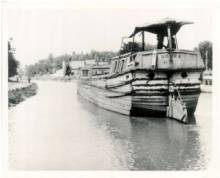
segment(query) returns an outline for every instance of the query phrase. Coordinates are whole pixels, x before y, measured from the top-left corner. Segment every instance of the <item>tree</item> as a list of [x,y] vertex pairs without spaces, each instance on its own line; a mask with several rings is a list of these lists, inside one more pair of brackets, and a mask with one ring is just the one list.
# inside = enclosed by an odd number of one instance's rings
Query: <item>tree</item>
[[[141,43],[133,42],[127,42],[129,43],[125,43],[120,51],[121,54],[124,54],[130,52],[135,52],[142,51],[142,45]],[[156,49],[156,46],[154,45],[149,44],[145,44],[145,51],[147,51],[151,50]]]
[[[100,62],[105,62],[103,61],[109,62],[111,58],[117,55],[118,53],[111,51],[97,51],[93,50],[89,53],[75,53],[74,51],[72,55],[66,54],[65,54],[55,57],[51,54],[50,53],[47,59],[40,60],[36,63],[32,65],[29,65],[25,67],[25,71],[26,75],[32,76],[38,75],[51,74],[60,69],[62,69],[62,65],[64,60],[67,64],[71,61],[69,60],[82,60],[82,61],[90,59],[95,59],[99,61]],[[67,65],[67,67],[65,73],[67,75],[71,75],[71,66]]]
[[66,68],[65,75],[70,76],[71,74],[71,69],[68,63],[66,66]]
[[14,76],[18,74],[18,71],[17,70],[19,66],[19,62],[15,59],[14,52],[14,50],[12,49],[10,41],[8,41],[8,77],[10,77]]
[[124,43],[121,50],[120,51],[121,54],[123,54],[134,51],[137,52],[137,51],[141,51],[142,49],[139,43],[135,42],[134,43],[132,42],[127,42],[129,43]]
[[199,51],[203,60],[204,64],[206,64],[205,59],[206,61],[206,52],[207,54],[207,58],[208,62],[207,60],[208,69],[212,69],[212,42],[208,41],[203,41],[199,43],[198,48]]

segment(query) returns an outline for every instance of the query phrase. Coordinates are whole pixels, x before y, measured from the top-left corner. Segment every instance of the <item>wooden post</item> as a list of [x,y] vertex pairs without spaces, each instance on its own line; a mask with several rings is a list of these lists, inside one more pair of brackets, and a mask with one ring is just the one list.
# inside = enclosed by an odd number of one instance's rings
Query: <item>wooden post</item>
[[[170,26],[168,26],[167,29],[168,42],[169,48],[170,62],[171,64],[172,62],[172,50],[171,37],[171,33]],[[170,105],[169,98],[172,96],[169,96],[173,94],[171,93],[170,92],[170,86],[171,88],[170,84],[170,80],[171,76],[168,72],[167,76],[168,74],[168,107],[170,107]]]
[[173,62],[172,55],[172,41],[171,37],[172,39],[171,33],[171,29],[169,24],[167,29],[168,35],[168,42],[169,48],[170,60],[171,64]]
[[180,49],[178,47],[178,44],[176,34],[175,37],[176,49]]
[[142,51],[146,50],[145,49],[145,42],[144,37],[145,39],[144,32],[143,30],[142,33]]

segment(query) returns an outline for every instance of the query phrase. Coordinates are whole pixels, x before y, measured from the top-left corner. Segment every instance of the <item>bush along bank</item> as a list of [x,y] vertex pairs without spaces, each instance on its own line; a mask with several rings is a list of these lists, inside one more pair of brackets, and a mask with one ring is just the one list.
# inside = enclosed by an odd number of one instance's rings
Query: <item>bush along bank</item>
[[8,91],[8,107],[11,107],[16,105],[25,100],[25,99],[34,95],[38,92],[37,91],[38,88],[36,83],[32,83],[24,87],[15,88]]

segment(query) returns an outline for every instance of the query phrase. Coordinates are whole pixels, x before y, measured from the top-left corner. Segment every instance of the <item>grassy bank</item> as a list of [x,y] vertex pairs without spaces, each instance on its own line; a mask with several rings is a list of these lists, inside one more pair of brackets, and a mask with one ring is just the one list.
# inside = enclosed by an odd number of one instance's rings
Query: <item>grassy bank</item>
[[34,95],[37,93],[37,85],[36,83],[26,84],[28,83],[22,84],[24,85],[18,83],[17,86],[15,86],[11,87],[9,83],[8,100],[8,106],[11,107],[16,105],[25,100],[25,99]]

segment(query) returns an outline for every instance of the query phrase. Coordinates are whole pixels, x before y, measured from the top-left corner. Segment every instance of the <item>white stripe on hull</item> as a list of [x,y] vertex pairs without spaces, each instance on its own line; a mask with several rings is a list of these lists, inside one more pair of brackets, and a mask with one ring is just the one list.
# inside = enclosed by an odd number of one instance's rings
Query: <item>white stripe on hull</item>
[[[99,106],[109,110],[124,114],[129,115],[132,108],[139,108],[165,112],[168,105],[168,82],[167,75],[161,72],[155,73],[154,79],[150,80],[147,72],[139,71],[133,74],[131,72],[109,79],[96,80],[78,81],[78,93],[90,101],[98,105]],[[196,73],[190,72],[192,73],[188,73],[188,78],[182,78],[180,73],[176,73],[171,77],[171,81],[170,85],[176,85],[181,95],[183,102],[185,102],[186,106],[190,111],[194,112],[197,104],[200,90],[200,84],[198,79],[199,73],[195,72]]]
[[132,85],[158,85],[156,84],[164,85],[168,85],[168,80],[167,79],[161,80],[150,80],[144,79],[146,80],[136,80],[132,82]]
[[112,88],[109,88],[108,90],[117,92],[126,93],[131,93],[132,90],[131,83],[127,83],[129,84],[124,84],[124,85]]

